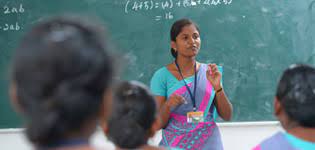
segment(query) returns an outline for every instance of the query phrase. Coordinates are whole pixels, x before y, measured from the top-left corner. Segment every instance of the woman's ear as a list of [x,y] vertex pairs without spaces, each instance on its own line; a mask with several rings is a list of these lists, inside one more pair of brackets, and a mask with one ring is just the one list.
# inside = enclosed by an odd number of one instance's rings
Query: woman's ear
[[10,84],[9,91],[9,95],[11,104],[14,110],[18,113],[23,113],[23,110],[21,106],[18,101],[17,88],[15,82],[11,82]]
[[102,129],[104,134],[107,136],[109,131],[107,123],[103,123],[101,126]]
[[286,130],[292,127],[293,126],[297,125],[294,121],[290,121],[292,120],[290,119],[285,111],[284,107],[283,106],[277,97],[275,97],[274,104],[274,114],[277,118],[280,123],[281,123],[282,127]]
[[171,48],[175,50],[176,51],[177,51],[177,47],[176,42],[172,41],[171,42]]
[[104,94],[103,99],[100,110],[100,124],[103,129],[106,127],[107,129],[107,121],[111,114],[112,102],[113,101],[112,98],[112,90],[111,88],[104,92]]
[[277,97],[275,97],[274,102],[274,114],[280,122],[285,129],[288,124],[288,118],[281,103]]
[[282,109],[281,103],[280,102],[276,96],[274,99],[274,115],[278,118],[279,118],[283,110]]

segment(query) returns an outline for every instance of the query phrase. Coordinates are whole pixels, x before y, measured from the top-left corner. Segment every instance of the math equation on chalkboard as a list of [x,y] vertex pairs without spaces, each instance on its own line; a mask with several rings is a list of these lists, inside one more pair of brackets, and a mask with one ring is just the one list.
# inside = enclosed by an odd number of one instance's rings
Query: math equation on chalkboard
[[[2,13],[4,17],[10,17],[16,15],[14,16],[20,15],[24,13],[25,13],[25,9],[23,5],[24,4],[19,4],[15,5],[6,5],[2,6],[2,10],[1,13]],[[12,22],[6,21],[0,23],[0,31],[18,31],[22,29],[22,28],[21,24],[17,21]]]
[[195,8],[197,9],[202,6],[205,7],[212,7],[224,5],[228,5],[232,4],[233,0],[167,0],[161,1],[147,0],[127,0],[125,4],[124,11],[126,14],[139,12],[142,11],[162,10],[164,13],[160,15],[157,15],[153,16],[153,20],[159,21],[163,19],[168,20],[170,20],[174,18],[174,16],[172,12],[173,9],[180,8]]

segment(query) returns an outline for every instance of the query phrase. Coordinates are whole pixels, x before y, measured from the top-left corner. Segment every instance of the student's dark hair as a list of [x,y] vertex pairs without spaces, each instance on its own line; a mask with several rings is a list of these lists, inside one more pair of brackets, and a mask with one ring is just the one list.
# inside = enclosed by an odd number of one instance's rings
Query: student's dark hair
[[280,102],[288,116],[291,120],[297,122],[300,126],[315,128],[315,110],[314,112],[315,104],[315,68],[307,65],[301,64],[297,64],[299,65],[294,65],[285,70],[279,82],[277,90],[276,96]]
[[82,18],[71,16],[61,16],[48,19],[37,24],[23,37],[15,53],[12,69],[12,81],[16,85],[18,102],[26,119],[26,133],[29,139],[36,145],[47,145],[63,139],[67,133],[79,132],[83,124],[92,119],[96,120],[103,100],[104,93],[111,84],[113,74],[112,59],[108,51],[103,27],[99,24],[93,24]]
[[112,142],[117,146],[121,148],[129,148],[133,149],[147,143],[148,136],[148,132],[156,118],[156,106],[155,102],[154,97],[147,88],[146,86],[138,82],[133,81],[125,82],[120,83],[114,91],[113,102],[113,111],[111,116],[108,122],[108,133],[107,135]]
[[[180,33],[181,32],[183,27],[190,25],[194,25],[199,33],[200,33],[200,31],[198,25],[191,20],[189,19],[184,18],[179,20],[178,20],[175,22],[173,24],[171,28],[170,35],[171,41],[174,41],[175,42],[177,37]],[[177,53],[172,47],[171,49],[171,53],[174,58],[178,57],[177,56]]]

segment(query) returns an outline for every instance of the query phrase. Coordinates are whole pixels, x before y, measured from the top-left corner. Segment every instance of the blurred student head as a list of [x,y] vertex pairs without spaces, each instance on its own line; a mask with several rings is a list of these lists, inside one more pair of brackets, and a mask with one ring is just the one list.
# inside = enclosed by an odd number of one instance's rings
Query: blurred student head
[[52,145],[57,142],[70,139],[83,139],[87,138],[93,133],[99,116],[104,106],[110,104],[110,99],[105,98],[112,81],[113,71],[112,59],[108,51],[103,26],[78,17],[70,16],[60,16],[51,18],[40,22],[34,26],[24,35],[15,52],[12,68],[10,95],[15,107],[23,116],[26,122],[26,134],[30,141],[37,146]]
[[157,111],[157,107],[153,96],[145,85],[139,82],[133,81],[124,81],[117,85],[114,91],[113,98],[113,109],[112,114],[108,122],[108,129],[106,133],[108,137],[117,147],[125,149],[131,149],[138,148],[147,144],[148,139],[153,136],[160,123],[158,118]]
[[278,84],[276,95],[274,108],[275,110],[275,114],[285,129],[290,128],[297,126],[305,127],[310,128],[315,128],[315,109],[314,111],[315,105],[315,69],[310,66],[301,64],[297,64],[291,66],[285,70]]

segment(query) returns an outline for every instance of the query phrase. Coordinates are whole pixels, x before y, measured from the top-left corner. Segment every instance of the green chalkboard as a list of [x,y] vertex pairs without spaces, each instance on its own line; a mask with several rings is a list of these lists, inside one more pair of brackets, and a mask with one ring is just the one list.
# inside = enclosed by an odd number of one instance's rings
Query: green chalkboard
[[21,121],[11,109],[7,92],[9,77],[9,66],[13,51],[22,34],[35,23],[47,16],[65,13],[76,13],[98,17],[105,23],[111,36],[110,40],[115,51],[120,53],[117,58],[124,66],[122,78],[130,80],[139,80],[148,84],[155,70],[171,62],[172,58],[169,51],[170,45],[169,32],[171,24],[179,18],[187,17],[195,21],[200,26],[202,42],[202,47],[197,60],[207,63],[216,63],[224,66],[224,87],[234,107],[234,116],[233,121],[263,121],[276,119],[272,116],[272,103],[277,81],[281,73],[289,64],[297,62],[315,65],[315,0],[79,0],[56,0],[52,1],[44,0],[0,0],[0,112],[0,128],[6,128],[21,127]]

